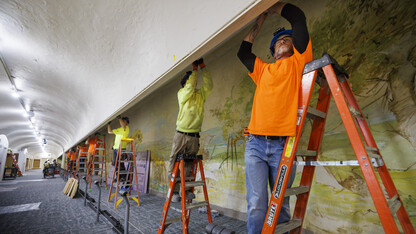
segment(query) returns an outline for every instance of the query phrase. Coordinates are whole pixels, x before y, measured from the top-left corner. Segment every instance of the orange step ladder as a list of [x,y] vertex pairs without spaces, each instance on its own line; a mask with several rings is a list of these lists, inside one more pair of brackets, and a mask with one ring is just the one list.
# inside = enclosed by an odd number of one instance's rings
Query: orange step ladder
[[[348,75],[340,65],[326,53],[324,56],[305,65],[299,99],[298,114],[296,136],[287,138],[275,184],[273,190],[262,231],[265,234],[289,232],[292,233],[301,233],[301,231],[316,165],[320,163],[317,159],[324,131],[325,123],[330,103],[331,93],[333,97],[354,151],[357,158],[356,165],[360,167],[377,211],[383,227],[386,233],[400,233],[393,217],[396,214],[403,229],[404,233],[416,233],[412,225],[382,157],[359,106],[355,98],[347,79]],[[293,217],[290,221],[277,225],[278,220],[284,197],[297,194],[297,199]],[[296,156],[301,156],[305,158],[305,162],[299,187],[287,188],[291,170]],[[313,122],[307,150],[298,150],[298,144],[307,117],[312,118]],[[315,81],[320,87],[318,100],[316,108],[309,107],[309,105]],[[379,182],[374,168],[376,168],[387,193],[386,197]]]
[[[122,187],[129,186],[128,191],[127,198],[134,200],[140,207],[139,196],[139,190],[137,174],[136,159],[134,147],[134,139],[130,138],[122,138],[120,142],[119,149],[118,151],[113,174],[108,200],[108,203],[115,196],[115,202],[114,209],[116,209],[119,204],[123,201],[123,198],[118,199],[119,191]],[[126,170],[120,170],[121,163],[128,164]],[[130,149],[121,149],[124,142],[128,143],[127,146],[130,145]],[[137,194],[135,197],[132,193],[132,186],[134,186]],[[120,175],[126,175],[125,181],[120,181]],[[112,193],[113,189],[116,190]],[[115,181],[116,185],[114,186]]]
[[[93,152],[91,156],[91,159],[88,166],[88,174],[87,179],[89,182],[89,191],[91,190],[92,182],[94,175],[97,171],[99,174],[100,179],[100,184],[102,187],[103,183],[103,177],[104,179],[105,189],[107,189],[107,173],[106,154],[105,139],[105,135],[101,140],[97,135],[96,137],[96,143],[94,146]],[[101,150],[102,154],[99,154]]]
[[[167,227],[174,222],[182,221],[183,229],[183,234],[188,233],[188,228],[190,216],[191,209],[207,206],[208,223],[212,223],[211,211],[209,203],[208,195],[202,161],[202,155],[198,155],[178,154],[176,160],[172,173],[168,192],[162,214],[158,230],[158,234],[162,234]],[[186,197],[186,189],[190,189],[193,193],[196,186],[202,186],[203,188],[205,201],[194,203],[192,203],[192,199],[188,200],[184,199],[181,199],[181,203],[182,207],[181,214],[183,215],[173,218],[167,219],[167,216],[169,209],[175,183],[181,181],[181,197],[184,198]],[[185,179],[185,160],[189,161],[192,160],[193,164],[191,173],[191,177]],[[200,177],[201,175],[201,181],[195,181],[198,168],[199,166]],[[180,179],[176,177],[178,172],[180,166]],[[185,182],[186,179],[190,182]]]
[[[86,175],[88,173],[87,169],[88,169],[86,164],[87,162],[87,151],[88,147],[79,147],[77,160],[76,163],[76,167],[75,176],[77,177],[82,174]],[[80,160],[84,159],[83,160],[83,161]],[[82,171],[82,172],[80,171],[81,169]]]

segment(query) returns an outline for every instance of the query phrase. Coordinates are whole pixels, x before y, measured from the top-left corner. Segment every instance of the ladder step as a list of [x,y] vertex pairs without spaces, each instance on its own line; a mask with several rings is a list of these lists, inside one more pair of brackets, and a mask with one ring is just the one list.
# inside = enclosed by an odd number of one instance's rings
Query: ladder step
[[95,150],[105,150],[105,148],[95,148]]
[[191,182],[185,182],[185,188],[189,188],[199,186],[204,186],[205,184],[205,182],[203,181],[193,181]]
[[301,220],[290,220],[290,221],[282,223],[277,225],[275,231],[276,229],[275,234],[279,234],[288,232],[292,230],[301,226]]
[[120,174],[133,174],[135,172],[124,171],[122,172],[118,173]]
[[131,183],[129,184],[119,184],[120,187],[128,186],[135,185]]
[[131,151],[126,151],[122,150],[121,152],[124,154],[133,154],[133,152]]
[[94,155],[94,157],[105,157],[105,155]]
[[309,191],[309,187],[307,186],[298,186],[300,187],[287,188],[285,193],[285,197],[306,193]]
[[388,200],[388,205],[391,211],[392,215],[393,215],[398,211],[401,206],[401,202],[398,200],[398,196],[396,193],[396,195],[392,197],[392,198]]
[[94,162],[94,164],[104,164],[106,162]]
[[[194,179],[194,177],[185,177],[185,181],[190,181]],[[180,176],[179,178],[178,176],[176,179],[176,182],[180,182],[181,180]]]
[[186,210],[188,210],[201,207],[206,206],[209,204],[205,201],[201,201],[203,202],[192,203],[186,206]]
[[296,155],[297,156],[312,156],[310,157],[316,156],[317,152],[312,150],[297,150]]
[[103,169],[93,169],[94,172],[99,171],[106,171]]
[[318,117],[324,119],[326,115],[325,113],[314,108],[309,106],[308,108],[307,115],[308,118],[314,118]]
[[180,216],[172,218],[170,218],[165,220],[165,226],[169,224],[171,224],[175,222],[178,222],[182,220],[182,217]]
[[120,162],[130,162],[128,163],[133,162],[135,161],[132,160],[120,160]]

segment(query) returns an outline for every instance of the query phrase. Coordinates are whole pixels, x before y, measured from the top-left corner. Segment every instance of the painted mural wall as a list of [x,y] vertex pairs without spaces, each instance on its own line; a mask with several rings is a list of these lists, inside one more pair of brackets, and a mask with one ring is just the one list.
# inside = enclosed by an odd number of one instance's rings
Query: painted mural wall
[[[411,0],[382,1],[378,0],[357,1],[352,0],[291,1],[305,11],[313,46],[314,58],[319,58],[324,51],[330,53],[350,74],[349,82],[365,115],[388,168],[400,194],[414,226],[416,225],[416,125],[416,2]],[[205,105],[205,117],[200,140],[200,152],[204,157],[205,170],[211,203],[223,207],[241,212],[246,212],[244,151],[245,141],[242,130],[249,122],[255,86],[244,67],[239,61],[236,55],[242,39],[248,27],[204,57],[214,81],[214,88]],[[359,167],[328,167],[317,169],[309,203],[304,228],[316,232],[345,233],[379,233],[383,230]],[[168,186],[168,160],[172,144],[178,110],[177,95],[183,74],[178,74],[175,79],[147,97],[125,114],[131,118],[130,135],[136,139],[136,151],[151,150],[150,189],[166,193]],[[331,103],[320,156],[320,160],[355,160],[354,155],[335,105]],[[268,54],[268,46],[274,31],[278,26],[290,27],[285,20],[277,16],[269,16],[255,42],[253,50],[256,55],[266,61],[273,61]],[[310,136],[305,133],[300,147],[306,147],[306,138]],[[107,137],[107,146],[111,147],[112,137]],[[197,199],[203,196],[202,191],[197,190]],[[317,95],[314,94],[312,102],[315,104]],[[291,199],[293,209],[295,199]],[[295,184],[299,181],[299,172]]]

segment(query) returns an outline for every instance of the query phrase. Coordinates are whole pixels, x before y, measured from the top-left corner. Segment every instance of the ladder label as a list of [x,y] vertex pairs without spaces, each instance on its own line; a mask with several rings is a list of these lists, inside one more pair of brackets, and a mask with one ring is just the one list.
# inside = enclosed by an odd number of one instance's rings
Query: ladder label
[[273,194],[276,199],[280,197],[281,191],[282,186],[286,175],[287,170],[287,166],[286,165],[282,165],[281,170],[280,170],[277,183],[276,188]]
[[270,207],[270,208],[267,218],[267,222],[266,222],[271,228],[272,226],[275,214],[277,208],[277,204],[273,202],[271,202]]
[[290,157],[290,155],[291,155],[295,140],[295,137],[294,136],[290,136],[288,141],[285,153],[285,157]]

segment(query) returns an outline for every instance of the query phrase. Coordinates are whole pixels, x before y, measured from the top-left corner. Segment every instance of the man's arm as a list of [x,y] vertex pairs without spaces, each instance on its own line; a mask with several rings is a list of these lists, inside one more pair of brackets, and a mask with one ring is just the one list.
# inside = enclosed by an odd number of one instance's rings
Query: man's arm
[[107,125],[108,134],[114,134],[110,124]]
[[197,77],[196,79],[197,71],[193,71],[186,83],[184,87],[178,93],[178,99],[180,103],[183,103],[187,101],[193,94],[196,87],[196,83]]
[[202,94],[205,99],[208,97],[211,92],[213,88],[213,83],[212,78],[210,73],[206,68],[202,68],[203,74],[203,83],[201,89]]
[[309,40],[309,36],[306,23],[306,18],[304,12],[299,8],[289,3],[279,2],[274,5],[267,11],[270,13],[275,13],[280,15],[290,22],[292,28],[293,40],[293,44],[297,51],[302,54],[306,50]]
[[253,72],[254,68],[254,65],[256,57],[252,52],[252,44],[254,40],[258,34],[266,18],[267,14],[268,13],[263,13],[257,18],[255,23],[251,29],[248,33],[244,38],[237,55],[242,63],[243,63],[250,72]]

